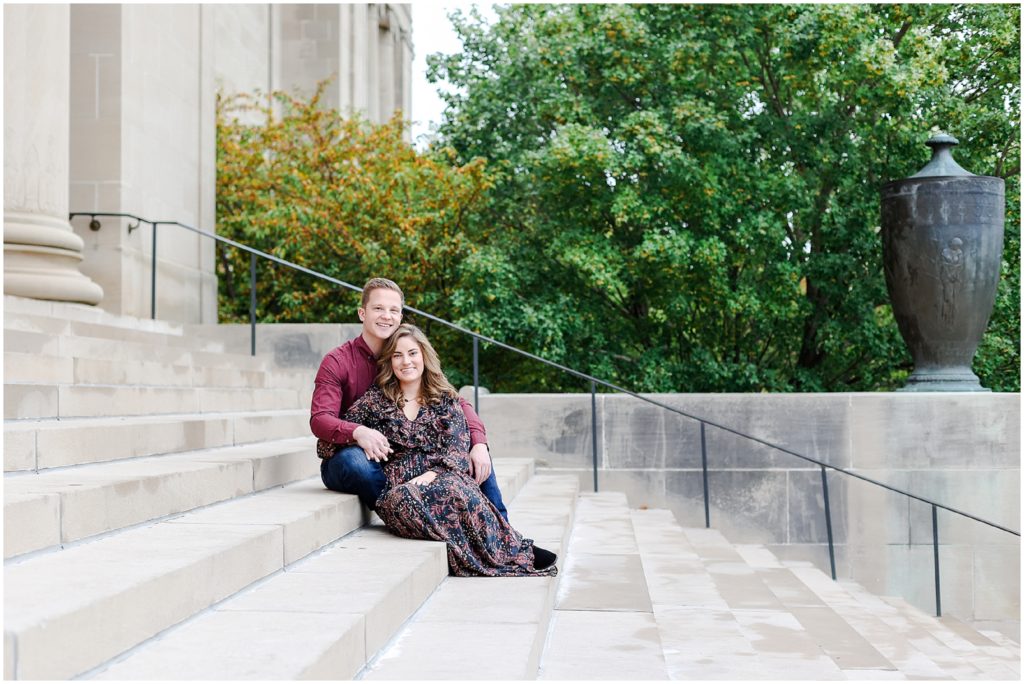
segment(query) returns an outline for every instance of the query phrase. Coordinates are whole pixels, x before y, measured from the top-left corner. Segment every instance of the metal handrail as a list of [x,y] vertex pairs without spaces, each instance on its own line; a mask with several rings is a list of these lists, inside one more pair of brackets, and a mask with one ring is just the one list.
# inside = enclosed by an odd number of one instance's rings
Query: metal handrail
[[[481,341],[539,362],[589,382],[591,398],[594,491],[598,491],[598,457],[596,433],[596,389],[599,385],[636,398],[654,406],[699,422],[700,429],[705,517],[706,526],[710,527],[707,454],[705,426],[710,426],[819,466],[821,472],[832,579],[836,579],[836,571],[826,469],[830,469],[931,506],[935,563],[936,613],[941,616],[941,600],[939,594],[938,538],[937,511],[941,509],[1010,534],[1020,537],[1020,532],[966,512],[915,494],[841,467],[830,464],[702,417],[697,416],[648,397],[473,331],[424,311],[405,305],[404,309],[463,334],[471,336],[473,340],[474,405],[479,410],[479,371],[478,348]],[[251,353],[255,355],[256,256],[357,292],[362,292],[362,288],[227,238],[175,221],[154,221],[127,213],[85,212],[70,212],[69,219],[81,216],[91,217],[90,228],[99,231],[100,225],[96,217],[110,217],[136,220],[135,226],[129,226],[129,232],[145,222],[153,227],[151,288],[151,318],[156,318],[156,229],[158,225],[175,225],[200,235],[231,246],[250,254],[250,303]]]

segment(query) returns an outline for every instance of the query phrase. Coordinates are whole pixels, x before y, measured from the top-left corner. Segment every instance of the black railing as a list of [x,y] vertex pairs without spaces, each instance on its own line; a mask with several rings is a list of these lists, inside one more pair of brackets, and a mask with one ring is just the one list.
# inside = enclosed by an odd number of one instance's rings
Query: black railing
[[[479,412],[479,345],[481,341],[536,361],[589,382],[590,391],[594,492],[598,491],[598,454],[596,394],[598,385],[630,396],[675,414],[697,421],[700,434],[705,525],[710,528],[710,515],[706,426],[710,426],[820,467],[825,520],[832,580],[836,580],[836,567],[828,484],[827,470],[831,470],[929,505],[932,513],[932,521],[936,615],[941,616],[941,602],[937,513],[941,509],[1018,537],[1020,532],[852,471],[833,465],[687,412],[651,398],[504,343],[407,305],[404,309],[473,338],[474,408]],[[257,256],[359,293],[362,288],[215,234],[175,221],[152,221],[129,213],[71,212],[69,218],[87,216],[91,218],[90,229],[100,230],[100,223],[96,217],[110,217],[134,220],[136,225],[129,225],[129,233],[144,222],[152,226],[151,318],[156,319],[157,225],[174,225],[250,254],[250,316],[251,354],[255,355],[256,346]]]

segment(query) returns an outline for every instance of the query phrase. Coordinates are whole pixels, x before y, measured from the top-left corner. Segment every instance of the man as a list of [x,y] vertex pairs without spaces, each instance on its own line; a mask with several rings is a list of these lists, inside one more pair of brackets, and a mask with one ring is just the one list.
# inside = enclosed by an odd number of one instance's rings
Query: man
[[[336,446],[333,456],[326,457],[321,463],[321,476],[326,487],[337,492],[355,494],[371,511],[386,482],[381,465],[392,451],[386,438],[378,431],[339,418],[363,395],[373,382],[377,369],[377,357],[386,342],[401,324],[404,295],[396,282],[382,278],[373,278],[365,284],[358,314],[362,324],[362,334],[329,352],[324,358],[317,373],[312,400],[310,426],[314,435]],[[508,517],[491,463],[484,426],[470,404],[459,398],[470,432],[470,474],[507,522]]]

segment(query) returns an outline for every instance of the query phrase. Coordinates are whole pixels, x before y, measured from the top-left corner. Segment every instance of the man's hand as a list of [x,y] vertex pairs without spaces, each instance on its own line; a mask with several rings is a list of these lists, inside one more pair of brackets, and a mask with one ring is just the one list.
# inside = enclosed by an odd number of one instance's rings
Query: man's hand
[[490,476],[491,470],[491,462],[488,448],[486,443],[478,443],[469,451],[470,469],[470,474],[474,479],[477,484],[481,484]]
[[428,485],[436,479],[437,473],[433,471],[427,471],[410,480],[409,483],[415,484],[420,486],[424,486]]
[[378,431],[364,426],[358,426],[353,433],[353,437],[357,443],[365,452],[368,460],[379,462],[388,460],[388,454],[392,453],[393,451],[384,435]]

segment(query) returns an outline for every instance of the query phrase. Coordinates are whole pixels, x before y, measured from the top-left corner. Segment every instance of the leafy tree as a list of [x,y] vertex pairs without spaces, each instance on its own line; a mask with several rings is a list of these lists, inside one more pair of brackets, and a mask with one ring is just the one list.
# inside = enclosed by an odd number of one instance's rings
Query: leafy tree
[[[956,157],[966,169],[1005,178],[1009,203],[1002,278],[996,307],[975,367],[985,384],[995,389],[1019,391],[1019,212],[1020,8],[1014,5],[506,5],[490,27],[477,14],[452,16],[464,52],[430,59],[432,79],[453,83],[437,144],[454,148],[456,165],[485,159],[495,185],[471,225],[494,227],[459,264],[451,301],[464,324],[552,359],[646,391],[835,391],[892,389],[901,385],[912,365],[894,322],[882,273],[878,191],[883,182],[913,174],[930,156],[923,140],[940,128],[963,141]],[[496,389],[578,389],[579,381],[551,374],[491,349],[485,383]]]
[[[470,255],[476,241],[487,240],[487,231],[467,232],[466,218],[487,188],[482,159],[458,166],[442,154],[419,155],[403,137],[405,125],[400,112],[380,127],[320,106],[323,84],[308,102],[277,91],[269,97],[258,93],[217,100],[217,210],[219,234],[358,286],[374,275],[386,275],[401,283],[411,303],[441,315],[447,315],[458,264]],[[314,277],[260,260],[258,313],[260,321],[295,322],[351,322],[359,296]],[[248,321],[249,256],[230,247],[217,249],[221,321]]]

